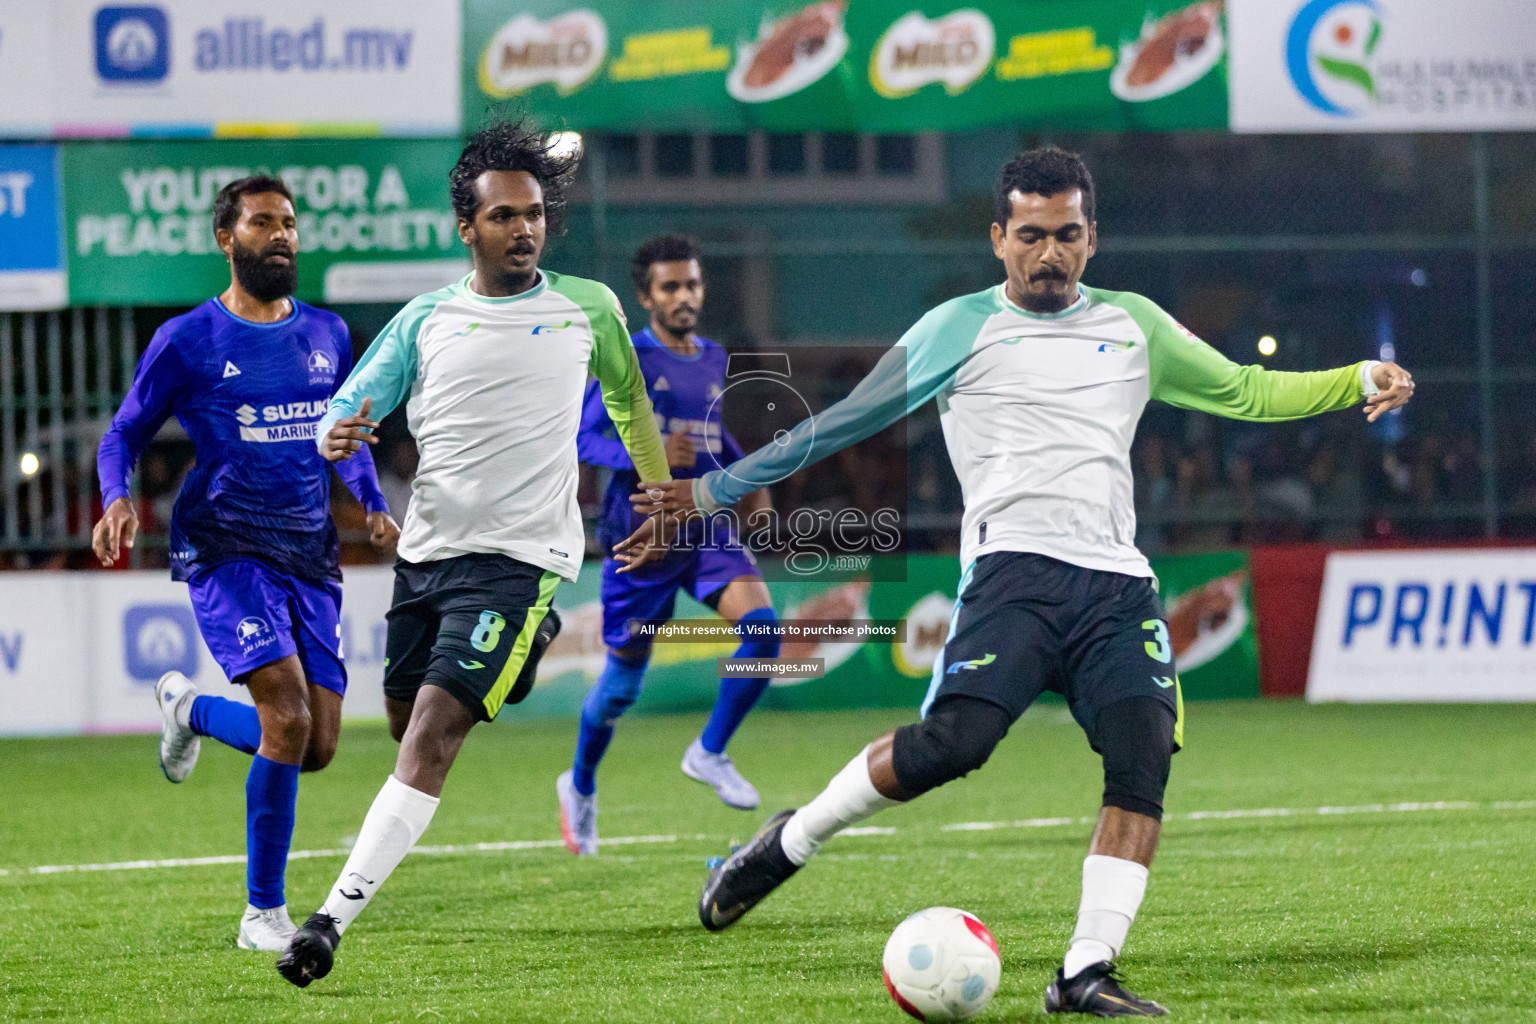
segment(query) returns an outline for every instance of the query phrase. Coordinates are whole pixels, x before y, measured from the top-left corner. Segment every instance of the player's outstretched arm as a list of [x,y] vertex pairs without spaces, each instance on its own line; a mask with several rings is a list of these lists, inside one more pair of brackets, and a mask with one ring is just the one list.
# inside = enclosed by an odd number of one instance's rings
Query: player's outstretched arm
[[1267,422],[1291,420],[1352,407],[1366,399],[1366,415],[1371,420],[1406,403],[1414,390],[1410,374],[1395,364],[1366,361],[1335,369],[1305,372],[1272,371],[1261,366],[1236,364],[1178,324],[1170,315],[1142,296],[1113,292],[1114,301],[1133,316],[1148,340],[1151,378],[1151,397],[1179,407],[1240,420]]
[[786,436],[732,463],[728,472],[719,469],[693,480],[668,483],[644,477],[631,501],[637,511],[678,513],[698,509],[709,511],[736,504],[752,492],[771,485],[824,458],[869,437],[929,401],[953,380],[957,370],[969,355],[982,324],[997,308],[989,292],[950,301],[927,313],[882,358],[850,394],[824,411],[797,424]]
[[1406,405],[1413,396],[1415,385],[1409,372],[1394,362],[1377,362],[1372,365],[1369,372],[1377,393],[1368,395],[1365,405],[1366,417],[1369,422],[1375,422],[1382,414]]

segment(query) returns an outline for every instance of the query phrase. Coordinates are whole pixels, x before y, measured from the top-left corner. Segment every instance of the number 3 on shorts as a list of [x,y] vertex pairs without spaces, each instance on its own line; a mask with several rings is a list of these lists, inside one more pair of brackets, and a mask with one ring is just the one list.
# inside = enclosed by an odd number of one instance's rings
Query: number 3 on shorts
[[486,610],[481,613],[478,623],[471,635],[470,642],[475,649],[481,652],[489,652],[494,650],[499,642],[500,635],[506,623],[504,618],[494,611]]
[[1172,656],[1172,650],[1168,630],[1165,622],[1159,619],[1146,620],[1141,625],[1144,630],[1149,630],[1153,632],[1153,639],[1145,642],[1144,647],[1149,656],[1161,663],[1170,663]]

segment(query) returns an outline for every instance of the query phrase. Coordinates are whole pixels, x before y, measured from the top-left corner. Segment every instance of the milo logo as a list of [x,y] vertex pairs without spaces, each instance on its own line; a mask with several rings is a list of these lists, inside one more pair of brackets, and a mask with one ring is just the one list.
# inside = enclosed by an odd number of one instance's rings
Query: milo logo
[[577,9],[544,21],[529,14],[521,14],[507,23],[493,35],[479,62],[479,84],[486,94],[505,99],[544,83],[553,84],[562,95],[574,92],[595,75],[607,55],[608,33],[605,20],[593,10]]

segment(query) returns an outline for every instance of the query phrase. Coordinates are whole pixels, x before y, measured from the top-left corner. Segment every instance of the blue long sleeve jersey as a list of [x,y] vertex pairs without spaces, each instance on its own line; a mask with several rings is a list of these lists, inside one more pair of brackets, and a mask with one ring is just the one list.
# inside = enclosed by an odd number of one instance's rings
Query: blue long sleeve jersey
[[[128,494],[133,467],[164,421],[174,414],[195,444],[196,460],[181,486],[170,521],[172,578],[187,581],[197,570],[236,558],[258,558],[293,576],[313,580],[339,579],[337,534],[329,515],[330,472],[315,443],[317,427],[333,395],[352,367],[352,348],[346,327],[338,316],[295,300],[289,317],[268,325],[237,318],[216,297],[160,326],[139,362],[130,389],[101,443],[97,461],[103,507]],[[388,511],[367,446],[356,457],[337,464],[340,475],[368,512]]]
[[[723,390],[729,354],[715,342],[696,337],[698,351],[692,356],[681,356],[657,339],[648,327],[631,336],[658,428],[664,436],[686,431],[696,448],[695,466],[671,468],[675,479],[689,479],[730,465],[744,455],[739,445],[723,426],[717,401]],[[607,413],[597,381],[588,382],[578,437],[578,454],[581,461],[614,469],[604,498],[597,528],[598,542],[605,552],[638,528],[644,518],[634,513],[629,498],[640,479]],[[690,526],[691,531],[702,531],[702,523]]]

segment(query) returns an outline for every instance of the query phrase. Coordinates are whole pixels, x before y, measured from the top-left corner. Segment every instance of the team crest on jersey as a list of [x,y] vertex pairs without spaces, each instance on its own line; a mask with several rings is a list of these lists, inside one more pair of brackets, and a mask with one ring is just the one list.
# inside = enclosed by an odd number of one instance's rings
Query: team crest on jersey
[[226,360],[222,376],[227,379],[231,377],[240,375],[241,371],[230,361]]
[[664,376],[659,376],[656,381],[653,390],[658,392],[665,391],[669,391],[672,389],[670,384]]
[[310,384],[332,383],[336,375],[336,364],[334,358],[323,351],[319,349],[312,351],[308,361],[309,379]]
[[532,334],[537,335],[562,331],[571,327],[573,323],[573,320],[568,320],[560,324],[541,325],[535,326],[532,331]]

